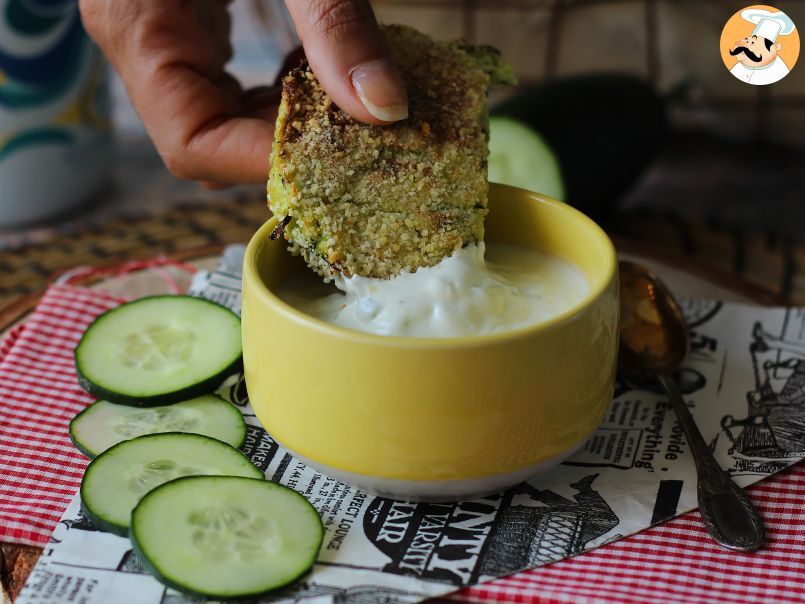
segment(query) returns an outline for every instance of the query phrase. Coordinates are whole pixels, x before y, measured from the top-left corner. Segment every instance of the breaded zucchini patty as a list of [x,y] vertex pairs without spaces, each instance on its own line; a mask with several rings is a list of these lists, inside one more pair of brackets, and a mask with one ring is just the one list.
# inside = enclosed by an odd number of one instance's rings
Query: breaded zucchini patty
[[283,231],[292,251],[301,253],[309,266],[327,279],[339,274],[386,278],[435,264],[462,246],[483,239],[488,190],[487,173],[488,137],[486,92],[491,83],[512,83],[512,71],[499,60],[499,52],[489,47],[468,47],[458,43],[440,43],[406,26],[383,26],[384,37],[406,86],[409,105],[409,118],[387,126],[373,126],[357,122],[333,104],[306,63],[285,77],[272,152],[268,189],[269,207],[285,226]]

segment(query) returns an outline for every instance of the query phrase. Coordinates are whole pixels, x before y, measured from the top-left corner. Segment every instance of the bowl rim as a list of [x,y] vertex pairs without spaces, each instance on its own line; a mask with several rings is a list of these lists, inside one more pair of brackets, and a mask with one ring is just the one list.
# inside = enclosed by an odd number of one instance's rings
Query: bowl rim
[[535,202],[559,211],[568,212],[577,220],[583,221],[604,244],[606,275],[585,297],[560,313],[544,321],[500,332],[456,337],[432,338],[412,336],[392,336],[354,330],[319,319],[301,311],[277,296],[263,281],[257,269],[257,259],[266,245],[273,242],[269,240],[269,235],[279,223],[273,215],[257,230],[248,243],[244,254],[243,277],[244,291],[247,280],[258,297],[285,318],[323,335],[376,346],[411,349],[449,349],[478,347],[513,341],[553,330],[574,319],[595,305],[606,293],[613,281],[617,279],[617,254],[613,243],[603,229],[585,214],[569,205],[538,193],[515,187],[490,182],[490,187],[508,189],[510,194],[524,196]]

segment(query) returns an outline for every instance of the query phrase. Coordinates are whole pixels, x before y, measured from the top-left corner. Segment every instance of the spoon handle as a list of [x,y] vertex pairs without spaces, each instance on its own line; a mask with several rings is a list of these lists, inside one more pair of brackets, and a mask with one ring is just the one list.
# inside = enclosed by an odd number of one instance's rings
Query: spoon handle
[[751,551],[760,547],[765,540],[765,532],[762,520],[742,489],[735,484],[718,464],[695,423],[675,383],[668,373],[662,373],[657,377],[665,389],[683,430],[695,460],[698,478],[698,497],[699,509],[708,532],[721,545],[734,550]]

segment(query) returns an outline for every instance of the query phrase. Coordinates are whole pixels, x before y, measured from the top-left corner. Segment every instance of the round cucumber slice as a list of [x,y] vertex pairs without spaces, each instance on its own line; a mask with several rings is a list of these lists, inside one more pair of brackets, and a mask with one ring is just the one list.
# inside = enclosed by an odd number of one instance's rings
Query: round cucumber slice
[[190,296],[153,296],[126,303],[99,316],[85,332],[75,351],[76,368],[81,386],[96,397],[117,403],[142,406],[161,405],[183,401],[212,391],[240,365],[242,352],[240,319],[236,314],[217,304]]
[[180,433],[164,433],[142,436],[114,445],[94,459],[87,468],[80,489],[83,511],[97,528],[123,536],[127,535],[132,510],[142,497],[157,486],[180,477],[198,475],[225,475],[264,479],[263,475],[242,452],[220,441],[203,435]]
[[511,118],[491,116],[489,121],[490,135],[489,145],[488,174],[489,181],[527,189],[564,202],[565,190],[559,164],[553,151],[536,132],[524,124]]
[[303,496],[293,490],[269,481],[230,477],[192,477],[174,480],[155,489],[143,498],[133,511],[130,536],[136,553],[147,569],[166,585],[191,595],[215,598],[242,598],[256,596],[289,584],[304,574],[314,563],[322,542],[324,530],[317,512]]
[[117,443],[143,435],[170,432],[182,432],[199,434],[218,439],[236,448],[242,446],[246,436],[246,424],[239,410],[229,402],[214,394],[210,394],[170,405],[140,408],[99,400],[76,415],[69,425],[70,438],[78,450],[91,459]]

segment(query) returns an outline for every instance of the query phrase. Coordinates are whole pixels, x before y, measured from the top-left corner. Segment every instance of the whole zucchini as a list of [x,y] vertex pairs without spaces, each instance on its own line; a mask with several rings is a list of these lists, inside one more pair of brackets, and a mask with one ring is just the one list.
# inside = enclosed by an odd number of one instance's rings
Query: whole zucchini
[[[596,217],[603,217],[637,181],[667,139],[668,128],[664,102],[646,83],[632,76],[616,74],[599,74],[548,80],[524,89],[492,109],[492,116],[505,116],[533,129],[545,142],[555,154],[562,176],[567,202]],[[535,158],[534,171],[540,170],[540,158]],[[519,153],[515,145],[510,145],[512,153]]]

